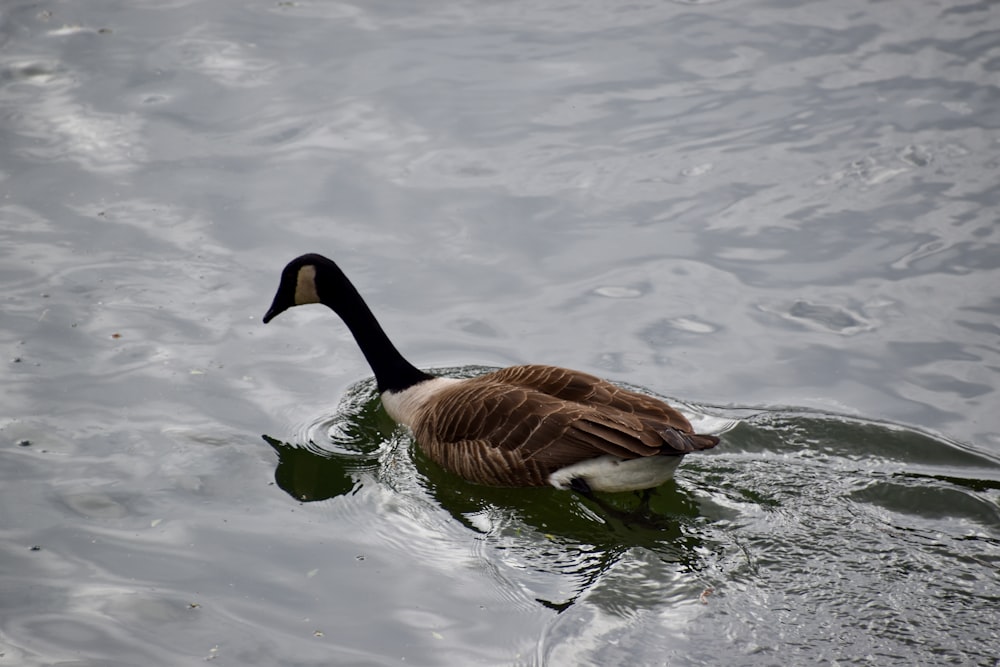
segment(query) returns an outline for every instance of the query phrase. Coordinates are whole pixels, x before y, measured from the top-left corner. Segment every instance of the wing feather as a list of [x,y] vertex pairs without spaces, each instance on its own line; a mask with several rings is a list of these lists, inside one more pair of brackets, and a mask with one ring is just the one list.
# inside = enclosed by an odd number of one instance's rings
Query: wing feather
[[542,365],[523,365],[505,368],[482,377],[491,381],[532,389],[564,400],[592,405],[604,405],[624,413],[650,417],[663,421],[676,430],[688,433],[692,431],[691,425],[683,414],[661,400],[651,396],[623,388],[599,377],[565,368]]
[[474,481],[497,486],[543,486],[551,473],[563,467],[604,454],[627,459],[658,455],[679,455],[713,446],[719,441],[713,436],[695,435],[684,415],[657,399],[621,388],[590,375],[548,366],[513,367],[450,386],[441,392],[414,427],[415,437],[429,457],[445,468]]

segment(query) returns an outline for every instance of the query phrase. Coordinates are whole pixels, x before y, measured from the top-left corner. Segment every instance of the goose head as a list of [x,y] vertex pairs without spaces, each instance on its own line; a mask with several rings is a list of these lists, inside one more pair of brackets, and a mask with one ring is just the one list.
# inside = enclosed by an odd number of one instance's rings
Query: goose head
[[330,260],[318,254],[306,254],[296,258],[287,264],[282,273],[279,286],[269,309],[262,319],[265,324],[289,308],[300,305],[322,303],[337,311],[337,279],[344,280],[340,269]]
[[426,380],[432,377],[410,364],[395,348],[354,286],[334,261],[317,254],[305,254],[289,262],[282,272],[278,288],[271,305],[262,320],[266,324],[283,312],[295,306],[319,303],[332,309],[347,325],[374,372],[380,392],[387,390],[402,390]]

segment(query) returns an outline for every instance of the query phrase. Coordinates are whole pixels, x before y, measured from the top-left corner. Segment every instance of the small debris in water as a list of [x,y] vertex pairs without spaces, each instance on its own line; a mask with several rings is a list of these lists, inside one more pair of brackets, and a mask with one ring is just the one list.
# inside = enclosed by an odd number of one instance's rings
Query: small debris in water
[[112,334],[111,333],[111,338],[116,339],[120,339],[122,336],[123,335],[117,332]]
[[197,609],[201,607],[202,606],[198,603],[193,602],[188,604],[188,609]]
[[699,597],[699,601],[703,604],[708,605],[708,597],[714,592],[714,588],[705,588]]
[[324,637],[324,633],[322,631],[318,630],[317,630],[313,633],[315,637],[319,637],[320,638]]

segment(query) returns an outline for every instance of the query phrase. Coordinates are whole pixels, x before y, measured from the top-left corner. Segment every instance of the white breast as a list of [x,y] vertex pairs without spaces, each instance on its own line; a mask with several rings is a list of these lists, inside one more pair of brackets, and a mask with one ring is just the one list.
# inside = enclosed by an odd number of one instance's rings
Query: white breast
[[682,456],[665,456],[661,455],[629,459],[608,455],[604,455],[564,467],[552,473],[547,480],[558,489],[569,489],[573,478],[582,478],[592,490],[604,492],[618,492],[651,488],[661,485],[672,477],[674,471],[681,461]]
[[463,380],[456,378],[435,377],[398,392],[386,391],[382,393],[381,400],[386,411],[392,419],[401,424],[412,427],[417,414],[436,393]]

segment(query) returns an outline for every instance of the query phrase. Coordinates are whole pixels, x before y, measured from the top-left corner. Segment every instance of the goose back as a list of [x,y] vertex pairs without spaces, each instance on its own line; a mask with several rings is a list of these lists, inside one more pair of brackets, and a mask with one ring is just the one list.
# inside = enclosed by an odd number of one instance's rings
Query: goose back
[[512,367],[443,387],[411,426],[418,444],[430,458],[446,469],[475,482],[496,486],[539,486],[549,484],[553,472],[586,460],[606,456],[624,460],[656,456],[678,457],[693,451],[713,447],[719,440],[713,436],[694,434],[686,417],[656,398],[627,390],[589,374],[556,367],[533,365]]

